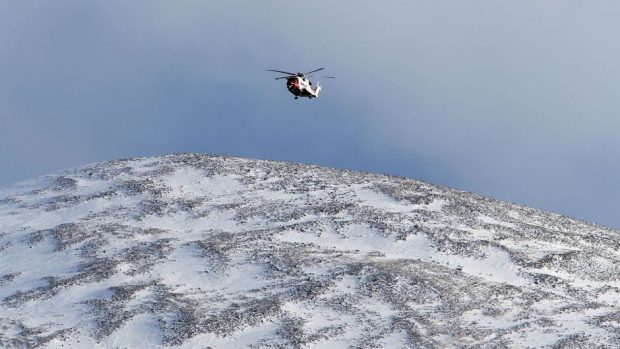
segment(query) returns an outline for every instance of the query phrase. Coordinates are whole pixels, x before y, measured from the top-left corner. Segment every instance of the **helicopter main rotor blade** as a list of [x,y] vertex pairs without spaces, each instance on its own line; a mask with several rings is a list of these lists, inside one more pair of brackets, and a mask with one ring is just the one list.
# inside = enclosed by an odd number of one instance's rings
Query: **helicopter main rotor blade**
[[316,72],[320,71],[326,68],[320,68],[309,72],[304,73],[304,75],[310,74]]
[[[326,78],[335,79],[335,77],[333,76],[321,76],[321,78]],[[305,77],[313,78],[315,76],[313,75],[309,75]]]
[[284,74],[292,75],[292,76],[296,75],[295,73],[285,72],[287,71],[273,70],[269,70],[271,69],[265,71],[267,71],[276,72]]
[[293,77],[295,76],[285,76],[283,77],[279,77],[275,78],[275,80],[286,79]]

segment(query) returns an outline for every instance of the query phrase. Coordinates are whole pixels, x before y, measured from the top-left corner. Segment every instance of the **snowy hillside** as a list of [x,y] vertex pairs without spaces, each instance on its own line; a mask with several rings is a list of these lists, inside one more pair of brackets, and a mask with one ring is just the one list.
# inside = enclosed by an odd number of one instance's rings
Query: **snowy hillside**
[[0,347],[73,347],[294,348],[446,348],[453,347],[620,348],[620,232],[549,213],[407,179],[296,164],[188,154],[102,163],[0,189]]

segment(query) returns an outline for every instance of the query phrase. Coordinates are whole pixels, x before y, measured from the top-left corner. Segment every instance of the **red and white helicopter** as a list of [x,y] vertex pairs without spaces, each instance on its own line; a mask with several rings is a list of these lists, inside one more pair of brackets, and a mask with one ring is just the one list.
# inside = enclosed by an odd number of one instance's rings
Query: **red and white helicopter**
[[[326,68],[321,68],[305,73],[292,73],[284,71],[276,70],[266,70],[268,71],[280,73],[288,75],[280,77],[274,78],[277,80],[284,79],[288,80],[286,84],[287,88],[295,97],[296,100],[300,97],[306,97],[310,99],[314,98],[318,98],[320,92],[322,88],[318,82],[316,88],[312,88],[312,83],[306,76],[309,74],[317,72],[322,70]],[[334,79],[336,77],[330,76],[324,76],[322,77]]]

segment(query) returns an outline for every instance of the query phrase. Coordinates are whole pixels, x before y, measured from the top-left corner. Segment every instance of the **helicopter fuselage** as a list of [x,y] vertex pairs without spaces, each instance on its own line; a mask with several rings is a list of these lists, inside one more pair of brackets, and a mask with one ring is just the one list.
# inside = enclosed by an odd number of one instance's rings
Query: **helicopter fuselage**
[[312,82],[308,79],[304,77],[295,76],[287,78],[287,88],[296,98],[301,97],[313,98],[317,98],[321,89],[320,85],[315,88],[312,87]]

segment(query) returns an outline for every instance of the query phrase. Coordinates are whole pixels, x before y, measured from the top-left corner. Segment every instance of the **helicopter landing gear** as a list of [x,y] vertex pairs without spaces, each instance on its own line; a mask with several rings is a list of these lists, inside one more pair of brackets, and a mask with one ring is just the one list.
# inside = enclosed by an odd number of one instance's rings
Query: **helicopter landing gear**
[[298,98],[298,96],[295,96],[294,99],[297,100]]

